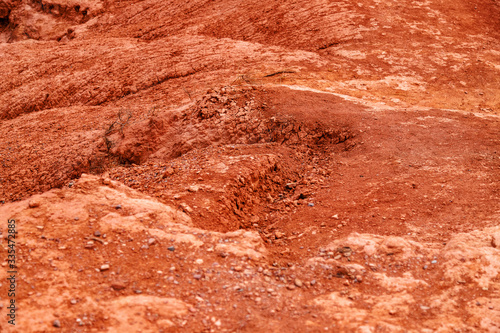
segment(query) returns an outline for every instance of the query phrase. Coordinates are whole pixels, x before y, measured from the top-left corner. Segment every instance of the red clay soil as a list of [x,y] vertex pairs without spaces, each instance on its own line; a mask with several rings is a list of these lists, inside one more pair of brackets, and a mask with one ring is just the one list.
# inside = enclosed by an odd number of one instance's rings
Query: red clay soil
[[[104,1],[56,0],[47,2],[0,0],[0,210],[2,245],[0,296],[0,332],[325,332],[500,332],[500,4],[496,1],[300,1]],[[9,324],[8,241],[7,220],[16,220],[16,326]]]

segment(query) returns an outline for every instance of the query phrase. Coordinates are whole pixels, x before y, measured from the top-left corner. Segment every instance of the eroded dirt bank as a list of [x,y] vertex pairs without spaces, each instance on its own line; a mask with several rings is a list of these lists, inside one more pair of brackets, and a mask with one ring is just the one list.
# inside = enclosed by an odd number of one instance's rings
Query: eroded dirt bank
[[[500,332],[500,81],[499,4],[495,1],[457,2],[447,1],[300,1],[296,2],[224,1],[14,1],[0,0],[0,229],[3,241],[0,292],[1,332],[253,332],[257,331],[288,332]],[[7,325],[7,219],[17,220],[17,326]]]

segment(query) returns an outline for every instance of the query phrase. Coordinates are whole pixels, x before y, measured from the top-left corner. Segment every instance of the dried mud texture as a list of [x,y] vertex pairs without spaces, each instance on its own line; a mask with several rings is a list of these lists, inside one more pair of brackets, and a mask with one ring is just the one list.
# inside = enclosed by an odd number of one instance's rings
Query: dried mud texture
[[17,327],[0,320],[1,332],[326,332],[500,332],[500,117],[500,9],[498,0],[464,1],[318,1],[149,0],[139,1],[0,0],[0,228],[1,234],[0,317],[7,318],[7,219],[17,219]]
[[99,1],[74,0],[44,1],[1,0],[0,5],[0,17],[3,21],[3,26],[0,32],[0,41],[5,42],[14,42],[28,39],[41,40],[55,40],[59,41],[62,39],[69,40],[75,37],[74,30],[74,26],[82,24],[101,13],[103,9],[103,2]]
[[339,125],[334,118],[329,120],[317,119],[313,116],[308,116],[306,122],[287,110],[276,110],[274,105],[267,105],[266,90],[222,88],[222,93],[209,92],[191,107],[167,119],[155,117],[128,126],[133,118],[132,114],[120,116],[107,132],[106,141],[111,154],[118,156],[122,162],[139,164],[149,157],[168,159],[178,157],[196,148],[236,144],[245,145],[275,143],[279,145],[317,147],[343,143],[353,136],[346,125]]

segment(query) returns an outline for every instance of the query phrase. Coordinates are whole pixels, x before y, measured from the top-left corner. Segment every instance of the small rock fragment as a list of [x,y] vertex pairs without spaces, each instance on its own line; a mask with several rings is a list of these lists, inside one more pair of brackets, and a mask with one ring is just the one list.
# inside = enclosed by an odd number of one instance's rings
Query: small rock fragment
[[35,199],[31,199],[29,202],[29,208],[36,208],[40,206],[40,204],[39,200]]
[[170,167],[166,169],[163,175],[163,177],[167,177],[173,174],[174,174],[174,169],[171,167]]
[[148,245],[150,245],[150,246],[156,243],[156,239],[155,238],[152,238],[148,239]]
[[126,288],[126,285],[124,283],[116,282],[114,283],[112,283],[111,286],[113,289],[117,291],[122,290]]
[[57,328],[60,328],[61,326],[61,324],[59,320],[54,320],[53,322],[53,326]]
[[175,252],[175,247],[173,246],[171,246],[167,248],[168,250],[173,252],[174,250]]
[[105,265],[101,265],[100,270],[103,271],[107,270],[111,267],[110,266],[109,264],[103,264]]
[[193,185],[189,187],[188,190],[190,192],[197,192],[199,190],[199,186],[197,185]]
[[192,213],[193,211],[193,209],[191,207],[184,203],[181,203],[180,206],[185,213]]
[[495,248],[500,248],[500,233],[497,233],[492,236],[492,238],[491,245]]
[[285,235],[285,233],[278,231],[275,232],[275,237],[276,239],[280,239],[284,237]]
[[303,282],[299,279],[297,277],[294,281],[295,286],[299,287],[300,289],[303,285]]

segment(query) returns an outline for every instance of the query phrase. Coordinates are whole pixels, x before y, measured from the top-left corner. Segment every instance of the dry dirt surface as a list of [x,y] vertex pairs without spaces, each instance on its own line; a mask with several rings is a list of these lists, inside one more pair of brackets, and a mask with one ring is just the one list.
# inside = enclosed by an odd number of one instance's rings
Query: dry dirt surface
[[[458,1],[446,0],[331,0],[264,1],[248,0],[124,0],[0,0],[0,332],[500,332],[500,3],[496,0]],[[10,277],[9,269],[16,269],[16,326],[8,324]],[[16,220],[15,244],[9,242],[8,220]],[[15,248],[15,266],[11,266],[8,255]]]

